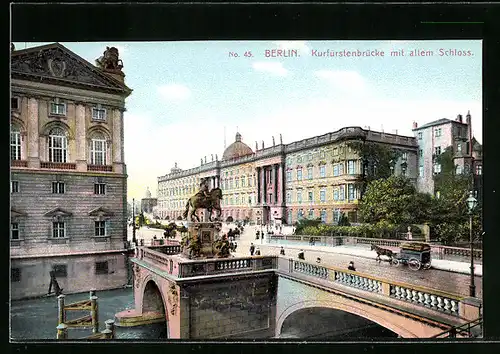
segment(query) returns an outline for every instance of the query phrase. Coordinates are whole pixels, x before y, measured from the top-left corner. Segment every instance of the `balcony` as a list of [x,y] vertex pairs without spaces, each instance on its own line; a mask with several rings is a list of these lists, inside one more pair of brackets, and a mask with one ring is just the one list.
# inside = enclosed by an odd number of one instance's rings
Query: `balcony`
[[76,170],[76,163],[66,163],[48,162],[42,162],[41,161],[40,166],[42,169],[51,169],[70,170]]
[[111,172],[113,171],[113,167],[110,165],[87,165],[87,171],[102,172]]
[[25,160],[11,160],[11,167],[27,167],[27,161]]

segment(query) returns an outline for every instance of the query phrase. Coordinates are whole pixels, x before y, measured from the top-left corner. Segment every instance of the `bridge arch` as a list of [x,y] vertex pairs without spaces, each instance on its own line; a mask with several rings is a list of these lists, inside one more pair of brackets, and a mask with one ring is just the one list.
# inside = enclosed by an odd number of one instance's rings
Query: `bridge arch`
[[167,337],[170,337],[169,325],[169,321],[167,308],[163,292],[161,291],[161,287],[151,276],[147,276],[144,280],[141,288],[142,298],[141,310],[143,314],[147,312],[155,312],[160,313],[164,315],[167,334]]
[[298,310],[309,308],[326,308],[343,311],[352,314],[362,317],[390,330],[395,333],[404,338],[417,338],[418,336],[406,327],[389,320],[377,313],[377,309],[369,307],[353,302],[348,303],[337,301],[333,299],[329,300],[307,300],[292,304],[283,311],[277,319],[276,326],[276,338],[280,336],[285,319]]

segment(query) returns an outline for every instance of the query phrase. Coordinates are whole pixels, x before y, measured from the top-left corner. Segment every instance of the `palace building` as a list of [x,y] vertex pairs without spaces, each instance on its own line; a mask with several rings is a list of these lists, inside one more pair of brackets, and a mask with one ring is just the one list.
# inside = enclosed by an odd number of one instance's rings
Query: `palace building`
[[209,162],[202,160],[200,166],[186,170],[182,170],[176,166],[167,174],[158,178],[158,217],[172,219],[180,218],[185,208],[187,199],[196,192],[202,178],[209,178],[212,187],[220,187],[223,192],[222,208],[224,221],[230,216],[235,220],[269,224],[292,223],[302,218],[319,218],[326,223],[335,223],[343,211],[353,223],[357,221],[357,202],[360,197],[360,180],[363,175],[363,169],[359,153],[353,150],[347,142],[371,142],[388,146],[401,152],[399,159],[394,162],[394,173],[407,176],[416,183],[417,173],[417,156],[418,146],[415,138],[366,130],[359,127],[347,127],[337,131],[287,144],[279,143],[267,148],[257,146],[254,151],[242,141],[242,136],[237,132],[234,142],[224,152],[220,161],[216,158]]
[[125,85],[121,62],[116,48],[108,48],[94,66],[58,43],[19,50],[11,49],[11,202],[10,250],[11,254],[11,298],[15,299],[47,294],[50,282],[50,272],[54,271],[57,280],[64,293],[115,288],[128,284],[126,249],[127,178],[124,160],[124,121],[125,99],[133,91]]

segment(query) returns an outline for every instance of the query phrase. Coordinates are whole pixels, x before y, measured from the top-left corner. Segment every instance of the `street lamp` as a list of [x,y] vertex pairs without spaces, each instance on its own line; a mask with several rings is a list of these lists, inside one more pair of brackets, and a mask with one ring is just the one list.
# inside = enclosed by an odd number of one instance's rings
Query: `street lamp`
[[470,296],[475,298],[474,267],[473,238],[473,212],[477,205],[477,201],[473,195],[473,191],[470,191],[469,196],[466,201],[469,214],[470,239],[470,263],[471,261],[470,270]]

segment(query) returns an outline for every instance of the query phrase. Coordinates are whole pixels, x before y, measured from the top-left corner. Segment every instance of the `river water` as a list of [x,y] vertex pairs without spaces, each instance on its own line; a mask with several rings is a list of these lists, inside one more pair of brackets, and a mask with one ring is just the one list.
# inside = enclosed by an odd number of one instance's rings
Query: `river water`
[[[55,296],[35,299],[12,301],[11,306],[10,338],[14,341],[56,339],[56,332],[58,313],[58,301]],[[99,328],[101,332],[105,327],[105,320],[114,319],[115,313],[125,310],[134,308],[133,290],[129,288],[97,292]],[[137,340],[150,339],[167,339],[166,327],[163,323],[144,326],[134,327],[116,327],[116,338]],[[68,339],[75,339],[82,338],[93,334],[91,329],[72,329],[68,330]],[[65,302],[67,304],[89,298],[89,293],[66,295]],[[67,311],[68,320],[88,315],[87,311]]]

